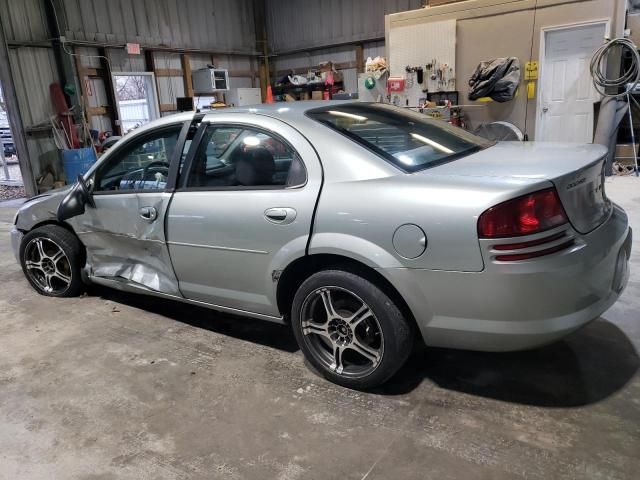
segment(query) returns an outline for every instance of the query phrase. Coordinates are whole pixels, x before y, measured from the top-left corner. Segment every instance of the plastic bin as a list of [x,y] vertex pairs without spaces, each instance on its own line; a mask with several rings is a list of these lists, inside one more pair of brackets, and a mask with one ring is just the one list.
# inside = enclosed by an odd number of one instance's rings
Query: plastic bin
[[94,149],[90,147],[87,148],[63,150],[63,166],[66,182],[68,185],[76,182],[78,175],[86,173],[89,169],[97,160]]

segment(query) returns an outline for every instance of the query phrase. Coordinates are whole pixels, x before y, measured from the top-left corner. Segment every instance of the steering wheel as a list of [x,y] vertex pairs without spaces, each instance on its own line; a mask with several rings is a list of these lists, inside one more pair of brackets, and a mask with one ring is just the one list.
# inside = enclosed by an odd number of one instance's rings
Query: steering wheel
[[163,167],[167,169],[167,175],[171,164],[165,161],[153,161],[148,164],[144,167],[142,179],[143,179],[143,182],[147,177],[148,170],[153,167]]

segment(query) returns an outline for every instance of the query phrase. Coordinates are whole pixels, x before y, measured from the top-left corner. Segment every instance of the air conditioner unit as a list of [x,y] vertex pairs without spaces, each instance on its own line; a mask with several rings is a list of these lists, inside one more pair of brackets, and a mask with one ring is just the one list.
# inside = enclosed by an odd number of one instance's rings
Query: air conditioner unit
[[229,81],[228,70],[224,69],[204,68],[192,72],[192,80],[194,92],[200,94],[207,93],[211,93],[219,91],[225,91],[229,89]]

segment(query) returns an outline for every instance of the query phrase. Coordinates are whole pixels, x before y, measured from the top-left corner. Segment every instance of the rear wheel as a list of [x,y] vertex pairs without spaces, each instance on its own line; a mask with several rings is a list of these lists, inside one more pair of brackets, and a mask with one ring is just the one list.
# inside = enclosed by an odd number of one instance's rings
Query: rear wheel
[[366,279],[352,273],[338,270],[329,270],[315,273],[301,285],[295,296],[292,308],[292,326],[298,343],[308,361],[325,377],[335,383],[352,388],[361,389],[371,388],[386,382],[404,364],[411,350],[412,342],[411,328],[399,309],[383,291]]
[[55,225],[47,225],[33,230],[25,235],[20,246],[20,256],[22,268],[27,279],[37,292],[43,295],[58,297],[68,297],[80,295],[84,289],[80,273],[83,252],[81,243],[73,233],[62,227]]

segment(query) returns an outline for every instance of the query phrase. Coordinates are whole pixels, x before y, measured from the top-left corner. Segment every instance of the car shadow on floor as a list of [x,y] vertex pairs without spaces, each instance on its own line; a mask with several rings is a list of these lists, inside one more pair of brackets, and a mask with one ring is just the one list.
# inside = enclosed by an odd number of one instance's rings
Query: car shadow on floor
[[299,349],[289,326],[263,320],[223,313],[199,306],[152,296],[129,293],[95,285],[89,288],[88,294],[164,316],[185,324],[242,340],[289,352],[295,352]]
[[[417,346],[406,364],[388,383],[369,392],[381,395],[402,395],[410,393],[424,382],[433,382],[442,388],[499,400],[529,405],[551,407],[571,407],[587,405],[603,400],[623,388],[640,367],[640,357],[628,337],[614,324],[601,318],[566,338],[549,346],[529,351],[509,353],[489,353]],[[194,305],[154,297],[123,292],[93,285],[89,290],[90,294],[167,317],[186,324],[242,340],[289,352],[295,352],[299,349],[289,327],[266,321],[221,313]]]
[[640,365],[640,359],[634,346],[624,332],[611,322],[601,318],[564,339],[548,346],[529,351],[506,353],[492,353],[433,348],[417,348],[405,366],[389,383],[378,389],[377,393],[390,395],[409,393],[425,380],[433,382],[442,388],[509,402],[544,407],[577,407],[595,403],[608,397],[620,390],[634,377]]

